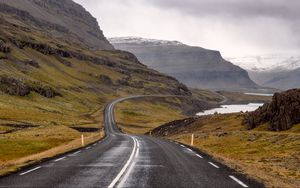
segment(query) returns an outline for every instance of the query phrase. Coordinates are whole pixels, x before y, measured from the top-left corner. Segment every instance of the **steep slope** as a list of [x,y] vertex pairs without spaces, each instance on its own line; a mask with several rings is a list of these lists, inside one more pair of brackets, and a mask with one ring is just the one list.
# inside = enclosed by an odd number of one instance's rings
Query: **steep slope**
[[[38,26],[35,18],[39,15],[55,12],[59,13],[57,1],[53,0],[46,1],[26,0],[19,4],[13,4],[20,1],[4,1],[1,7],[6,7],[0,13],[1,17],[0,34],[0,55],[1,59],[0,82],[0,89],[5,95],[0,95],[2,103],[7,103],[7,98],[13,98],[15,96],[21,96],[28,100],[28,96],[33,101],[43,100],[45,102],[55,103],[60,101],[63,108],[54,110],[57,112],[64,113],[68,111],[81,111],[90,110],[95,107],[95,102],[102,104],[108,101],[110,98],[124,95],[137,94],[156,94],[179,95],[191,96],[191,93],[186,86],[180,83],[175,79],[148,68],[139,62],[135,56],[128,52],[112,50],[90,50],[86,48],[87,42],[85,46],[77,43],[77,34],[69,36],[72,40],[63,40],[52,33],[49,34],[49,30],[44,28],[44,24],[49,22],[39,19]],[[75,25],[88,14],[83,8],[79,8],[76,13],[80,18],[79,20],[74,14],[72,7],[78,8],[80,6],[68,0],[62,2],[60,9],[64,7],[69,7],[65,13],[72,24]],[[38,7],[33,15],[28,12],[22,12],[27,7],[34,7],[44,5],[40,8]],[[79,108],[74,108],[74,106],[64,107],[63,101],[76,104]],[[106,41],[100,29],[93,31],[102,36],[104,41]],[[93,24],[90,28],[87,24],[87,30],[95,29]],[[21,10],[15,7],[25,5]],[[57,24],[65,19],[57,19]],[[5,4],[16,5],[14,8]],[[54,31],[64,35],[64,32]],[[45,105],[42,109],[51,107]],[[8,108],[16,108],[8,105]],[[45,101],[44,97],[49,98]]]
[[[156,101],[157,106],[179,115],[200,111],[209,107],[208,102],[194,95],[187,87],[171,77],[148,68],[139,62],[133,54],[124,51],[114,50],[105,38],[93,18],[88,18],[88,13],[81,7],[71,1],[38,0],[6,1],[2,0],[0,6],[0,132],[1,139],[0,146],[0,175],[16,169],[26,163],[31,163],[42,158],[49,157],[81,146],[80,138],[83,133],[87,141],[91,142],[100,138],[103,127],[102,112],[107,103],[122,96],[148,94],[171,95],[181,95],[181,97],[168,99],[164,101]],[[96,33],[91,34],[96,37],[92,37],[89,30]],[[92,51],[89,47],[93,47]]]
[[150,67],[154,69],[175,77],[179,80],[191,87],[198,88],[221,89],[227,89],[256,88],[258,87],[249,77],[247,72],[239,67],[234,65],[229,62],[224,60],[219,52],[198,47],[189,46],[176,41],[163,41],[150,39],[124,37],[122,38],[112,38],[108,40],[118,49],[129,51],[133,53],[143,62]]
[[[9,16],[12,23],[26,25],[30,24],[34,29],[41,30],[54,37],[64,41],[69,41],[82,44],[92,48],[103,49],[113,49],[112,45],[107,41],[99,27],[95,18],[80,5],[77,4],[70,0],[0,0],[0,12]],[[19,21],[15,21],[17,17]]]

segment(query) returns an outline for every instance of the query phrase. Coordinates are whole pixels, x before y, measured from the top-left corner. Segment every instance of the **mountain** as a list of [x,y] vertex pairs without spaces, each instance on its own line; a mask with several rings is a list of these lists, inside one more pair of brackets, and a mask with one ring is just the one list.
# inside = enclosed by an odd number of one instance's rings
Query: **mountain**
[[223,59],[220,52],[199,47],[195,47],[189,46],[177,41],[167,41],[134,37],[121,37],[119,38],[110,38],[109,41],[113,44],[115,48],[128,51],[134,54],[144,63],[149,67],[169,75],[173,76],[190,87],[197,88],[215,89],[217,90],[224,89],[229,90],[233,89],[252,88],[258,88],[259,86],[254,83],[249,77],[247,72],[241,68]]
[[111,100],[122,96],[148,94],[171,95],[181,95],[187,97],[182,97],[177,100],[169,100],[166,105],[177,112],[192,114],[207,108],[209,104],[195,95],[183,84],[171,77],[148,68],[143,64],[131,53],[114,49],[103,34],[95,19],[82,7],[70,0],[0,0],[0,107],[0,127],[5,124],[13,125],[21,123],[48,127],[54,125],[77,126],[95,122],[91,114],[100,110]]
[[[10,21],[21,26],[31,25],[35,29],[45,32],[53,37],[66,41],[66,42],[71,41],[82,45],[83,44],[88,47],[100,49],[106,49],[110,50],[113,49],[112,45],[107,41],[99,27],[95,18],[80,5],[75,3],[71,0],[0,0],[0,12],[8,17],[9,14],[11,18]],[[15,21],[17,17],[18,21]]]
[[[103,113],[108,103],[122,97],[136,95],[167,95],[168,97],[154,97],[143,101],[140,107],[136,101],[131,101],[128,106],[139,110],[144,107],[147,115],[127,109],[122,110],[126,116],[131,115],[149,123],[153,126],[167,121],[171,118],[193,115],[197,112],[216,106],[220,98],[213,93],[205,91],[201,97],[201,91],[192,91],[173,77],[158,72],[145,66],[130,52],[115,50],[103,35],[95,19],[80,6],[69,0],[0,0],[0,138],[0,176],[48,158],[82,147],[80,140],[83,137],[87,145],[104,137],[104,120]],[[148,117],[148,113],[158,114],[160,120],[154,120]],[[137,130],[139,128],[133,124],[127,124]],[[141,127],[145,128],[143,122]],[[14,151],[8,153],[3,151]]]
[[291,89],[300,87],[300,57],[293,55],[264,55],[262,56],[255,56],[232,58],[227,58],[235,64],[240,66],[248,71],[251,78],[257,83],[263,86],[268,87],[277,88],[283,90]]

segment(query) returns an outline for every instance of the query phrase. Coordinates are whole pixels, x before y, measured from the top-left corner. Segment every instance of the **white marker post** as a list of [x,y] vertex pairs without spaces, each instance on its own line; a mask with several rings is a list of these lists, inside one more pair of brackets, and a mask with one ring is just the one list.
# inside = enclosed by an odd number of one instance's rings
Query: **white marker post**
[[195,145],[194,144],[194,134],[192,134],[191,137],[191,146]]
[[84,145],[84,135],[82,133],[81,137],[81,141],[83,147]]

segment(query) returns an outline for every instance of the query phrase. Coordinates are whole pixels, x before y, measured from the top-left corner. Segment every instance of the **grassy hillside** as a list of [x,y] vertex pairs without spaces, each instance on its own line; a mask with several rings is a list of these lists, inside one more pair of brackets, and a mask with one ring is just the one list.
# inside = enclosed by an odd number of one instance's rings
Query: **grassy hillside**
[[[189,102],[196,100],[187,88],[175,79],[152,70],[139,62],[135,56],[127,52],[89,49],[76,43],[51,35],[46,31],[24,22],[13,14],[5,14],[0,12],[0,136],[0,174],[13,170],[21,166],[80,146],[80,137],[83,133],[91,142],[103,136],[103,122],[102,115],[105,105],[114,99],[124,96],[142,94],[158,94],[190,96]],[[188,109],[178,107],[173,113],[178,115],[189,112],[193,107],[198,108],[196,101]],[[42,153],[44,155],[36,155]]]

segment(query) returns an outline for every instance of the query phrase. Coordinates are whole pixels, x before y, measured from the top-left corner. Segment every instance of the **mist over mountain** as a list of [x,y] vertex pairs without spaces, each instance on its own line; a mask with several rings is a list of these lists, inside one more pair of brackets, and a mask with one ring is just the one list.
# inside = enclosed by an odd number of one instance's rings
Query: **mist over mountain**
[[276,88],[284,90],[295,88],[300,88],[300,56],[294,55],[264,55],[260,56],[239,57],[235,58],[227,58],[235,64],[242,67],[248,71],[251,78],[253,80],[257,83],[263,86],[268,87]]
[[174,77],[186,84],[190,87],[212,89],[218,90],[223,89],[228,90],[233,89],[258,88],[259,86],[250,79],[247,72],[241,68],[223,59],[219,51],[210,50],[199,47],[195,47],[186,45],[177,41],[167,41],[134,37],[122,37],[120,38],[110,38],[109,40],[114,46],[117,49],[125,50],[133,53],[146,65],[154,69]]

